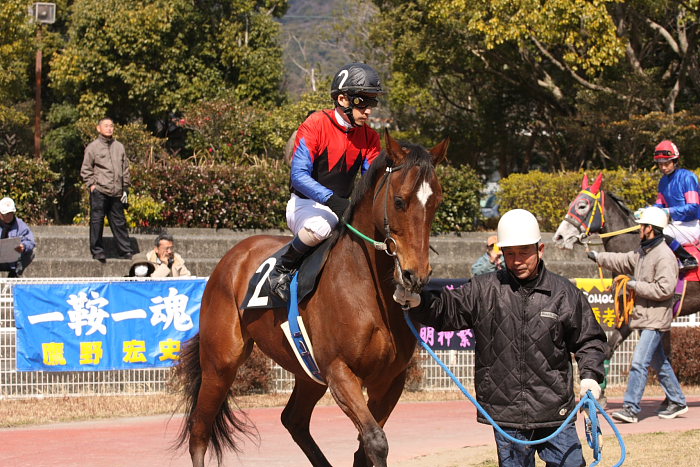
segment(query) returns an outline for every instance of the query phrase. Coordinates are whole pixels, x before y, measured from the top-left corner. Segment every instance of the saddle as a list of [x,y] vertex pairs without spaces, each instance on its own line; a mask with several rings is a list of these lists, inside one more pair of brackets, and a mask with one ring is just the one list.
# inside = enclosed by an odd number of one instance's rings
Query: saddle
[[[270,257],[263,261],[249,281],[247,292],[241,309],[258,309],[281,308],[287,307],[287,303],[271,292],[268,281],[268,277],[286,246],[286,244]],[[333,236],[325,240],[306,257],[299,268],[297,277],[298,285],[297,296],[298,304],[314,292],[317,286],[320,275],[327,260],[332,244]]]

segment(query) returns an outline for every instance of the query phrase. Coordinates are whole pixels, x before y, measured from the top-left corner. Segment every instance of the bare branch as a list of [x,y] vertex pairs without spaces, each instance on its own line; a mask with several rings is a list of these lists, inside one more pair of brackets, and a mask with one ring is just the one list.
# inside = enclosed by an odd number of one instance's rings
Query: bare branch
[[666,41],[674,52],[679,55],[681,54],[680,48],[678,44],[671,34],[663,27],[657,23],[648,18],[645,18],[645,21],[648,26],[659,33]]

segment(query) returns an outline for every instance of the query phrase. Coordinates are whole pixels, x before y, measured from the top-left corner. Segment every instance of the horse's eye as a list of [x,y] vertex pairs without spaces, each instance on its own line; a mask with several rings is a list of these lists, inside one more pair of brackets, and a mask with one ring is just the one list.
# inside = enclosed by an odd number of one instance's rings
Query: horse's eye
[[397,195],[394,199],[394,204],[396,209],[399,210],[405,210],[406,205],[404,199],[398,196]]
[[589,207],[589,202],[586,200],[582,200],[577,204],[576,209],[579,212],[584,212],[588,210],[590,206]]

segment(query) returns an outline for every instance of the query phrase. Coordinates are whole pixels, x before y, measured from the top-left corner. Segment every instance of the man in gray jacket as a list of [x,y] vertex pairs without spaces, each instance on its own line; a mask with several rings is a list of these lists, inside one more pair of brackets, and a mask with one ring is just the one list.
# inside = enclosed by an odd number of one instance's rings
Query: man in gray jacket
[[123,259],[132,259],[132,254],[124,210],[124,206],[127,202],[127,194],[130,183],[129,163],[125,153],[124,146],[113,138],[114,124],[110,118],[102,118],[97,125],[98,137],[86,147],[80,174],[90,191],[90,247],[93,259],[105,263],[106,259],[103,242],[103,232],[104,218],[106,214],[117,246],[119,257]]
[[663,333],[670,331],[672,318],[672,302],[679,271],[678,263],[673,252],[664,241],[663,230],[668,225],[668,215],[659,207],[649,207],[644,210],[639,218],[641,246],[637,249],[626,253],[590,252],[588,256],[605,268],[633,275],[627,286],[635,291],[635,306],[630,322],[630,328],[642,331],[634,353],[622,410],[612,413],[613,418],[630,423],[638,422],[638,414],[647,379],[649,366],[655,368],[669,403],[666,408],[658,412],[658,416],[665,419],[671,419],[688,411],[685,397],[668,358],[663,349]]
[[[506,433],[520,440],[540,439],[549,436],[561,425],[575,407],[574,376],[571,354],[576,356],[580,379],[580,396],[590,390],[594,397],[599,397],[604,373],[603,363],[606,338],[586,298],[568,279],[547,270],[543,261],[544,246],[536,217],[526,210],[516,209],[503,214],[498,225],[498,243],[503,252],[506,268],[493,273],[476,276],[461,287],[450,290],[445,288],[437,292],[424,291],[421,295],[408,293],[399,285],[393,298],[399,303],[412,306],[411,316],[417,321],[440,330],[474,329],[476,341],[475,387],[477,400]],[[564,467],[579,467],[585,465],[575,425],[572,421],[553,439],[535,446],[526,446],[512,442],[494,429],[500,466],[509,467],[535,466],[535,452],[549,465]],[[488,422],[479,412],[476,419],[483,424]]]

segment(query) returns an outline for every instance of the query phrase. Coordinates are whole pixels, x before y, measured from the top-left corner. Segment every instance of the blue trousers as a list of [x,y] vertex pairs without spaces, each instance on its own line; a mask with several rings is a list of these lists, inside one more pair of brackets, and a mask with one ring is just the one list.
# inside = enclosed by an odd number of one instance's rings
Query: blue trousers
[[680,385],[663,348],[663,332],[658,330],[645,330],[641,331],[639,340],[635,348],[623,405],[635,414],[641,412],[640,404],[648,378],[648,367],[652,367],[658,372],[658,378],[667,397],[670,401],[680,405],[686,405],[686,400]]
[[[586,465],[582,452],[582,447],[577,434],[573,420],[563,430],[559,435],[544,443],[536,445],[524,445],[511,442],[494,429],[495,438],[498,450],[499,466],[504,467],[535,467],[535,451],[545,463],[547,467],[581,467]],[[558,427],[527,430],[507,428],[502,429],[514,438],[522,440],[533,440],[545,438],[557,430]]]

